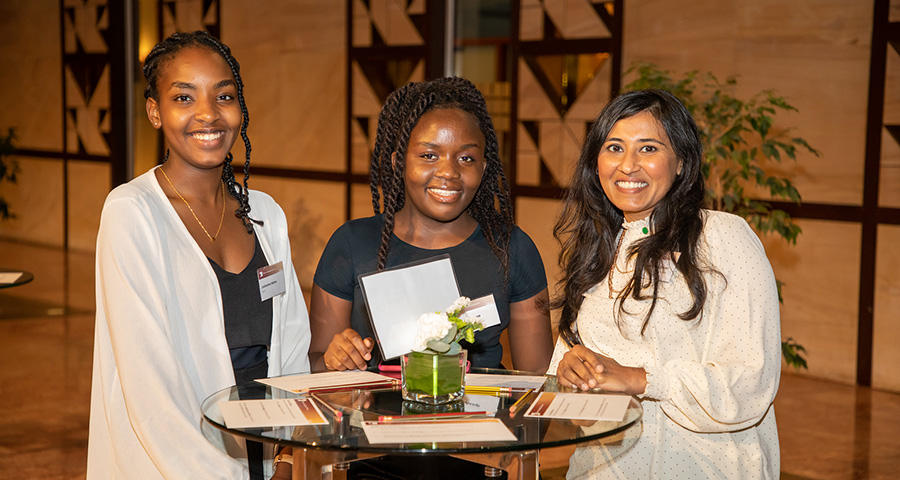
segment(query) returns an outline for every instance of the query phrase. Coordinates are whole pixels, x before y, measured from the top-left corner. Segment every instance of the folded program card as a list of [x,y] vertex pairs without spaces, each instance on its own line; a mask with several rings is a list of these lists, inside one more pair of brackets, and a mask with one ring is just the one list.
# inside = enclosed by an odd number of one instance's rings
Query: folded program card
[[588,420],[622,421],[632,398],[627,395],[607,394],[542,392],[525,413],[525,417],[550,418],[558,418]]
[[467,373],[465,378],[466,386],[499,387],[521,389],[527,389],[531,388],[536,389],[542,387],[546,381],[546,377],[541,375],[514,375],[492,374],[481,374]]
[[441,311],[451,305],[460,297],[459,290],[449,255],[444,254],[422,262],[364,275],[359,278],[375,335],[384,359],[396,358],[413,350],[418,326],[418,319],[424,313]]
[[362,422],[362,427],[370,444],[402,444],[444,442],[477,442],[500,441],[515,441],[516,437],[502,421],[496,418],[481,418],[479,419],[465,419],[449,421],[424,420],[420,421],[387,422],[369,421]]
[[244,428],[313,425],[322,425],[328,423],[316,404],[309,398],[301,399],[277,399],[255,400],[222,401],[217,404],[227,428]]
[[295,392],[299,392],[338,388],[370,388],[374,386],[390,386],[396,379],[372,372],[352,370],[354,371],[339,371],[285,376],[261,379],[255,381],[280,389]]

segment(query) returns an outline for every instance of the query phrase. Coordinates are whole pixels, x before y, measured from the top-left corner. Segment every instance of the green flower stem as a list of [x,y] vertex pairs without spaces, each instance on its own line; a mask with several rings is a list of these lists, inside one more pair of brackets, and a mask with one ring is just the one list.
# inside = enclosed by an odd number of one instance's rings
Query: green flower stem
[[438,355],[415,351],[410,353],[405,372],[407,389],[414,392],[437,396],[459,391],[462,387],[463,377],[463,369],[460,364],[460,355]]

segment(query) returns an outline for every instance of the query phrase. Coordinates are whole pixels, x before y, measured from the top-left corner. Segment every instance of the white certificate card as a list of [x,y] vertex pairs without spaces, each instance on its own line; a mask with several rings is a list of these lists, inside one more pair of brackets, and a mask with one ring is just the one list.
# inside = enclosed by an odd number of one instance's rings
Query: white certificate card
[[459,298],[459,291],[449,255],[436,256],[432,261],[360,276],[360,282],[378,343],[385,359],[391,359],[407,353],[413,350],[418,327],[418,319],[423,313],[443,311]]
[[569,393],[542,392],[525,414],[526,417],[575,419],[588,420],[622,421],[632,398],[627,395],[605,394]]
[[370,444],[394,444],[468,442],[515,441],[516,437],[499,418],[481,418],[449,421],[423,420],[419,421],[386,422],[366,421],[361,425]]
[[467,373],[465,377],[465,382],[467,386],[502,387],[506,388],[527,389],[537,389],[543,386],[547,377],[540,375],[514,375],[492,374],[483,374]]
[[310,425],[322,425],[328,423],[315,403],[308,398],[301,399],[278,399],[223,401],[217,403],[227,428],[235,428],[272,427]]

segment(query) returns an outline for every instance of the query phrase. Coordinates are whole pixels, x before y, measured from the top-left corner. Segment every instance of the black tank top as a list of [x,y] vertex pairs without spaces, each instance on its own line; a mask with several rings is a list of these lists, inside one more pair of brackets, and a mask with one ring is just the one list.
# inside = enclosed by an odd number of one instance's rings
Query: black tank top
[[223,269],[209,258],[210,263],[218,279],[222,296],[225,332],[237,385],[241,385],[257,378],[266,378],[268,371],[268,351],[271,343],[273,307],[271,298],[261,302],[256,272],[260,268],[268,265],[267,261],[257,238],[255,238],[255,252],[249,264],[238,274],[231,273]]
[[[255,251],[250,263],[237,275],[223,269],[211,259],[208,259],[218,279],[222,296],[225,333],[230,353],[239,399],[258,399],[259,389],[243,389],[239,387],[258,378],[266,378],[268,374],[268,354],[273,326],[273,315],[272,298],[261,301],[256,271],[268,264],[258,239],[255,235]],[[246,441],[250,480],[263,480],[263,447],[262,443]]]

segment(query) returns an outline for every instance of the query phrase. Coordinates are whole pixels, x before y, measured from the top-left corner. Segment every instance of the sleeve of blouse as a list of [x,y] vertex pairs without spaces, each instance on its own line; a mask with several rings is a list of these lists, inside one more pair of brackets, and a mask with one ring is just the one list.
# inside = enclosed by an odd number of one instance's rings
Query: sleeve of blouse
[[314,283],[328,293],[342,299],[352,301],[354,297],[354,269],[352,257],[351,226],[349,221],[337,229],[329,240],[320,258],[314,277]]
[[[164,265],[166,254],[158,241],[159,233],[149,213],[135,205],[136,199],[118,198],[107,202],[102,213],[97,245],[97,291],[98,309],[102,307],[109,334],[110,345],[118,373],[117,378],[103,378],[104,389],[115,388],[116,379],[120,384],[130,425],[144,449],[164,478],[210,478],[210,472],[215,472],[215,478],[242,479],[245,475],[244,467],[205,439],[200,429],[201,410],[193,386],[172,343],[166,304]],[[117,458],[110,461],[127,462],[127,459]]]
[[560,335],[557,340],[551,360],[549,367],[546,373],[548,375],[556,375],[558,364],[566,353],[569,351],[569,347]]
[[281,207],[271,199],[273,213],[271,215],[274,225],[273,238],[278,238],[282,247],[279,258],[285,259],[283,263],[287,284],[286,293],[282,299],[284,318],[281,344],[282,352],[282,374],[309,372],[310,368],[308,354],[311,337],[308,313],[303,295],[292,260],[291,247],[286,217]]
[[774,275],[758,237],[740,216],[718,214],[708,218],[705,233],[712,263],[724,277],[724,281],[708,281],[708,305],[696,332],[692,332],[694,355],[674,355],[660,365],[648,367],[648,389],[643,397],[659,399],[666,414],[683,427],[697,432],[722,432],[739,430],[756,424],[765,416],[776,394],[780,378],[780,328],[779,305]]

